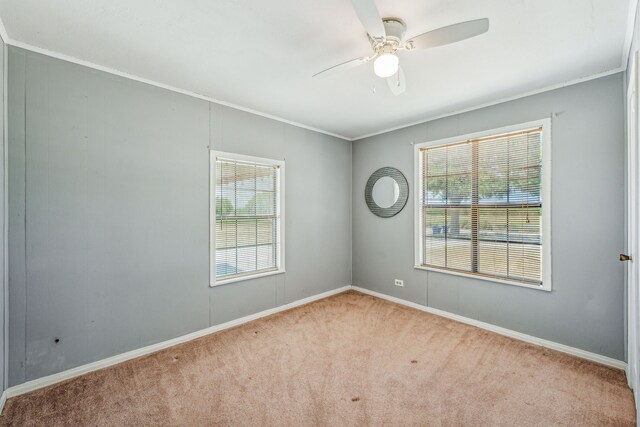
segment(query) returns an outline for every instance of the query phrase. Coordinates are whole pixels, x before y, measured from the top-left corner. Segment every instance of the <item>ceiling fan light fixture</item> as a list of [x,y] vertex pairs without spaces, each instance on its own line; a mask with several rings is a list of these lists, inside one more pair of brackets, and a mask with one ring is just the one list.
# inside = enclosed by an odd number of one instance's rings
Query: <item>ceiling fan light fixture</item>
[[374,62],[374,71],[377,76],[382,78],[386,78],[392,76],[398,72],[399,64],[399,59],[397,55],[393,53],[383,53],[376,58]]

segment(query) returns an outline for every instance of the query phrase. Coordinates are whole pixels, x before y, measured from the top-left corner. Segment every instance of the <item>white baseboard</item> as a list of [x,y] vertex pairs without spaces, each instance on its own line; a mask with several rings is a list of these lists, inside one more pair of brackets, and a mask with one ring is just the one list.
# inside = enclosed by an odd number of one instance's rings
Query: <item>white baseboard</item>
[[480,321],[408,301],[356,286],[343,286],[343,287],[309,297],[281,306],[270,309],[172,339],[104,359],[44,377],[11,387],[4,391],[0,397],[0,414],[7,399],[45,387],[91,372],[106,368],[131,359],[146,355],[217,332],[284,311],[352,289],[356,291],[406,306],[474,326],[516,339],[572,355],[581,358],[626,371],[627,363],[611,358],[525,334]]
[[619,360],[558,343],[515,331],[445,311],[415,303],[367,289],[356,286],[352,286],[353,290],[426,312],[474,326],[512,338],[540,346],[572,355],[577,357],[626,371],[627,367],[627,363]]
[[137,349],[51,375],[30,381],[8,388],[2,395],[2,405],[6,399],[30,392],[63,381],[91,372],[106,368],[131,359],[146,355],[220,331],[287,310],[349,290],[352,287],[348,285],[343,287],[305,298],[280,306],[214,326],[165,341]]

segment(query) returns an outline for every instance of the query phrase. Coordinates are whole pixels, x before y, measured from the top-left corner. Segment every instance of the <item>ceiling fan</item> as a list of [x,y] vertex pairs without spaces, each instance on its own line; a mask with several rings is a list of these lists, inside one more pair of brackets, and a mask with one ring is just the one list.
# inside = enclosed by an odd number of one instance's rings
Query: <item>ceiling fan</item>
[[463,22],[443,27],[415,36],[408,40],[404,40],[406,25],[400,18],[381,18],[376,6],[374,0],[351,0],[353,6],[357,15],[368,34],[373,52],[372,54],[347,61],[336,65],[316,73],[313,77],[347,69],[372,61],[375,74],[381,78],[385,78],[392,93],[397,96],[406,90],[406,82],[404,73],[399,64],[398,52],[430,48],[449,44],[477,36],[488,31],[490,21],[486,18]]

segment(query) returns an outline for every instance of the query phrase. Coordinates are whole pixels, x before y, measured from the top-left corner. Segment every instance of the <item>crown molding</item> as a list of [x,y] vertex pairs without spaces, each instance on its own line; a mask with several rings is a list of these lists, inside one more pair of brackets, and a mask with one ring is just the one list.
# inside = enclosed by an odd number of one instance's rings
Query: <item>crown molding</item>
[[631,49],[633,41],[633,38],[636,21],[637,10],[638,4],[638,0],[632,0],[629,5],[628,17],[627,24],[627,29],[623,46],[622,55],[622,66],[626,70],[631,53]]
[[629,5],[629,9],[626,34],[621,53],[621,66],[610,70],[548,86],[535,90],[525,92],[493,101],[473,105],[464,109],[456,110],[387,128],[355,137],[350,137],[303,124],[257,110],[214,98],[194,92],[169,85],[119,70],[97,64],[57,52],[42,48],[10,38],[0,16],[0,36],[6,44],[12,46],[90,68],[178,93],[228,107],[312,131],[348,141],[356,141],[435,120],[460,114],[542,93],[626,71],[632,45],[635,21],[638,5],[638,0],[632,0]]
[[429,117],[427,118],[403,124],[383,130],[367,134],[352,138],[352,142],[383,134],[408,127],[468,112],[527,97],[551,91],[561,88],[616,74],[626,70],[626,64],[617,68],[588,76],[549,86],[539,89],[522,93],[481,104],[477,104],[470,107]]
[[1,18],[0,19],[0,36],[6,45],[7,44],[9,43],[9,37],[3,22]]
[[[228,107],[304,129],[334,137],[347,141],[352,141],[352,138],[290,120],[270,114],[229,102],[217,99],[201,94],[169,85],[119,70],[97,64],[67,55],[14,40],[8,37],[4,40],[6,45],[15,47],[86,67],[153,86],[191,97],[201,99],[216,104]],[[0,22],[0,36],[4,27]]]

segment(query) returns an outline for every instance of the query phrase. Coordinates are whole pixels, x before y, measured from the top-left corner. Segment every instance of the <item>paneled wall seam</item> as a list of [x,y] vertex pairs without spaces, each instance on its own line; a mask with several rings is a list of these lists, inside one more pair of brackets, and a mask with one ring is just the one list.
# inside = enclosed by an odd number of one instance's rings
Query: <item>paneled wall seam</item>
[[[12,257],[11,290],[15,291],[11,317],[12,386],[20,383],[268,309],[351,283],[351,186],[347,187],[351,170],[351,145],[347,142],[231,108],[188,97],[13,47],[12,87],[12,180]],[[213,289],[208,288],[209,266],[209,158],[207,148],[287,160],[288,247],[286,280],[269,278],[249,280]],[[85,108],[80,86],[89,72],[89,108]],[[87,122],[92,144],[83,145],[82,133]],[[321,216],[322,206],[334,205],[333,211]],[[88,160],[90,181],[83,185]],[[88,256],[88,275],[82,270]],[[88,220],[90,236],[83,232]],[[54,336],[65,338],[55,345]],[[28,207],[29,217],[21,217]],[[49,155],[43,151],[49,143]],[[85,199],[88,191],[90,209]]]
[[[211,136],[211,122],[212,108],[212,104],[209,102],[207,106],[208,112],[208,132],[207,136],[208,140],[208,145],[207,147],[208,151],[212,150],[213,144]],[[211,298],[208,298],[208,324],[210,328],[212,326],[211,311],[212,313]],[[208,190],[209,197],[211,197],[212,192],[211,183],[209,179]],[[208,231],[210,236],[211,228],[211,218],[209,218],[208,225],[209,229]],[[211,265],[211,254],[209,253],[208,260]],[[213,268],[209,264],[209,269]],[[211,164],[209,164],[209,168],[211,168]],[[209,216],[212,214],[209,212]],[[208,158],[211,156],[207,156]]]
[[9,322],[8,315],[8,118],[8,48],[5,43],[3,51],[3,126],[3,180],[3,248],[3,312],[3,317],[4,321],[3,328],[3,371],[2,382],[4,391],[8,386],[8,326]]
[[[619,83],[623,77],[621,73],[428,122],[426,142],[545,118],[551,111],[561,112],[553,126],[551,167],[553,171],[552,184],[553,257],[554,291],[544,295],[536,291],[460,278],[441,273],[417,271],[413,267],[413,207],[393,218],[382,221],[374,219],[359,196],[371,172],[382,166],[394,166],[412,176],[413,170],[412,156],[404,151],[405,144],[424,135],[424,128],[412,126],[354,142],[353,183],[353,282],[372,290],[418,303],[426,298],[429,306],[618,359],[623,359],[623,318],[619,315],[624,291],[621,267],[612,259],[622,244],[624,232],[620,224],[623,196],[620,165],[624,163],[621,91]],[[405,277],[405,288],[393,287],[393,279]],[[584,229],[589,230],[588,239],[597,240],[597,245],[581,238]],[[589,188],[589,192],[572,190],[576,184]],[[585,128],[584,123],[595,124]]]
[[24,331],[25,340],[24,345],[24,370],[24,380],[29,379],[27,370],[28,364],[27,350],[28,346],[27,331],[28,321],[28,267],[27,269],[28,261],[27,255],[28,251],[27,230],[27,172],[28,168],[27,163],[27,121],[27,71],[28,55],[25,55],[24,66],[24,71],[25,81],[23,93],[24,104],[23,102],[24,132],[24,177],[23,181],[24,205],[23,215],[24,227],[24,256],[25,292],[24,296],[25,302]]

